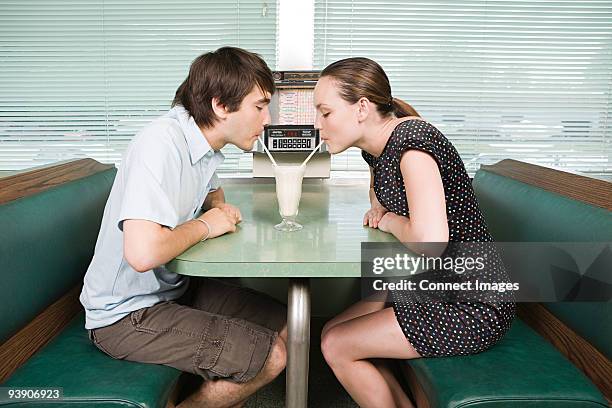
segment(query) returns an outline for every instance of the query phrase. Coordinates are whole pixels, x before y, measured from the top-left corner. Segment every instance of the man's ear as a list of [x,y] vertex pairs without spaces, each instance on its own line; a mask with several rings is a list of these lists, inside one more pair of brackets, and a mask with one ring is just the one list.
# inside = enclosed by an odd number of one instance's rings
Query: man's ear
[[368,116],[370,112],[370,101],[365,97],[361,97],[357,102],[357,107],[358,109],[357,114],[357,118],[359,122],[363,122]]
[[224,119],[227,117],[228,111],[226,105],[222,104],[217,97],[213,97],[211,101],[212,108],[214,112],[219,119]]

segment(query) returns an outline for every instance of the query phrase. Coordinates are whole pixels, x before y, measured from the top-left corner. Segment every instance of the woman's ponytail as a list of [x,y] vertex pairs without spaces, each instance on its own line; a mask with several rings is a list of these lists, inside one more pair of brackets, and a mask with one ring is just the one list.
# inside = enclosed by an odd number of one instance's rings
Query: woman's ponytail
[[415,116],[421,118],[420,114],[408,103],[400,99],[393,97],[391,103],[395,116],[399,118],[400,117]]

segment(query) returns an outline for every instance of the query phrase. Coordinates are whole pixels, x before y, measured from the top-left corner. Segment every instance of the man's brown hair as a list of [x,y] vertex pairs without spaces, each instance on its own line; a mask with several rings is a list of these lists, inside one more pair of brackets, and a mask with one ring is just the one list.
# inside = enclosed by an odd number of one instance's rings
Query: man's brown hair
[[257,86],[263,91],[273,94],[275,90],[274,82],[271,71],[262,58],[257,54],[235,47],[222,47],[215,51],[206,53],[196,58],[192,63],[187,77],[177,90],[172,105],[182,105],[190,114],[199,126],[208,127],[212,126],[217,119],[212,107],[212,99],[216,97],[220,103],[226,106],[231,113],[238,110],[243,99]]

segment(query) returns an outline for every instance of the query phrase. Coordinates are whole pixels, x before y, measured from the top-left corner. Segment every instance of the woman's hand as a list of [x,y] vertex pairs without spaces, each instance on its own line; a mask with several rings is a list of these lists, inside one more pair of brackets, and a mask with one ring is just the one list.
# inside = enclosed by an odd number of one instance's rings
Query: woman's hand
[[379,222],[388,211],[387,209],[380,205],[374,206],[369,210],[365,214],[363,220],[363,225],[366,225],[372,228],[379,228]]
[[393,233],[392,228],[395,226],[400,227],[396,229],[400,231],[404,224],[409,223],[409,218],[405,216],[398,215],[392,212],[386,212],[383,216],[378,223],[378,229],[384,232]]

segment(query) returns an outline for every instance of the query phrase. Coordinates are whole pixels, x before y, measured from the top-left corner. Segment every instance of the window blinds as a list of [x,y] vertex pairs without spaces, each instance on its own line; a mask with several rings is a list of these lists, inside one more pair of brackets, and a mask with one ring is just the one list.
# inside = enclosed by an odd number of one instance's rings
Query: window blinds
[[[6,170],[19,169],[76,157],[91,157],[102,162],[120,164],[121,156],[129,141],[142,126],[168,110],[177,87],[186,77],[190,63],[199,55],[225,45],[239,46],[260,54],[272,68],[276,65],[276,3],[254,0],[229,0],[224,2],[201,0],[183,0],[171,2],[155,0],[92,0],[80,2],[56,0],[8,0],[0,2],[0,168]],[[251,172],[251,157],[233,146],[223,150],[227,158],[220,171],[234,173]]]
[[[380,63],[390,77],[393,95],[411,103],[423,117],[439,128],[455,145],[472,175],[479,165],[509,158],[610,178],[612,170],[610,162],[612,142],[611,121],[612,53],[612,3],[608,1],[531,0],[527,1],[485,0],[421,1],[385,0],[315,0],[314,67],[319,70],[336,60],[352,56],[370,57]],[[334,157],[333,169],[367,169],[357,150]]]

